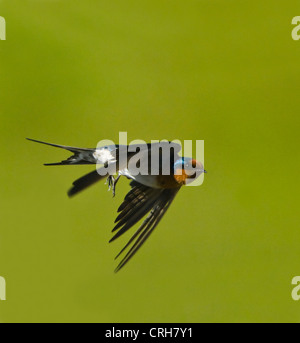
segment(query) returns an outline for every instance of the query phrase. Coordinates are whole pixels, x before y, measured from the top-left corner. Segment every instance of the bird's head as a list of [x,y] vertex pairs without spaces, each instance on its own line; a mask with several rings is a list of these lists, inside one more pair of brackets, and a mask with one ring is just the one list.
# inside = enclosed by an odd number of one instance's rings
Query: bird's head
[[178,183],[184,185],[193,181],[199,177],[202,173],[206,173],[206,169],[205,171],[203,165],[201,162],[189,157],[182,157],[175,162],[174,167],[174,177],[177,182]]

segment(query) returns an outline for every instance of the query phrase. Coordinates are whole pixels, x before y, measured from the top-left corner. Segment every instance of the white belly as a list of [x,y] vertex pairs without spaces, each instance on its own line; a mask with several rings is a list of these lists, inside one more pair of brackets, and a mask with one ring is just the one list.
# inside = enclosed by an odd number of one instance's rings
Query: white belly
[[136,175],[132,175],[128,170],[127,168],[120,171],[119,172],[120,175],[123,175],[140,183],[146,186],[154,188],[161,188],[158,183],[157,180],[157,176],[153,175],[142,175],[140,174]]

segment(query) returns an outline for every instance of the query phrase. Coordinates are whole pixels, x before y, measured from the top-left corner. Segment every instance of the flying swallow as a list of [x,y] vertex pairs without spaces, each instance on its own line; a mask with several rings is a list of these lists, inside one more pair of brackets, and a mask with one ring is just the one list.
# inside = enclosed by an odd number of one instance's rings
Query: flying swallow
[[[114,235],[109,242],[113,241],[131,228],[147,214],[148,215],[124,247],[115,258],[123,254],[125,255],[115,270],[116,273],[132,258],[156,227],[171,204],[181,187],[194,180],[202,173],[206,173],[202,163],[192,158],[178,156],[181,149],[180,144],[169,142],[152,143],[141,145],[111,145],[89,149],[73,147],[49,143],[27,138],[31,141],[48,145],[70,151],[73,155],[65,160],[55,163],[46,163],[45,166],[64,165],[77,165],[90,164],[97,165],[96,169],[73,182],[73,186],[68,190],[68,196],[71,197],[106,177],[109,187],[115,196],[115,187],[120,177],[124,176],[130,180],[131,190],[128,192],[118,210],[118,215],[115,221],[115,225],[112,231]],[[146,171],[137,173],[135,169],[137,160],[141,164],[146,164]],[[169,146],[171,153],[164,156],[160,149]]]

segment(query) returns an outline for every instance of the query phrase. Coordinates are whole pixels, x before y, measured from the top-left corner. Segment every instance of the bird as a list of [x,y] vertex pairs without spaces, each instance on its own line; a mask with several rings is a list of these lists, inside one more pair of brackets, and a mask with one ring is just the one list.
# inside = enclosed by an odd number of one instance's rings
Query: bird
[[[130,190],[117,210],[118,214],[112,231],[114,235],[108,242],[112,242],[130,229],[144,217],[147,216],[115,258],[116,259],[124,255],[114,271],[117,272],[124,267],[140,248],[157,226],[168,209],[179,191],[182,187],[193,181],[203,173],[207,173],[202,163],[190,157],[183,157],[179,155],[182,145],[172,142],[167,142],[125,145],[107,145],[94,148],[80,148],[55,144],[33,139],[26,138],[30,141],[66,150],[72,153],[70,157],[60,162],[50,163],[45,163],[46,166],[71,165],[96,165],[96,169],[74,181],[68,192],[68,196],[72,197],[101,180],[107,178],[108,188],[115,195],[117,181],[123,176],[130,180]],[[144,166],[142,172],[137,166]],[[170,153],[164,155],[164,151],[170,151]]]

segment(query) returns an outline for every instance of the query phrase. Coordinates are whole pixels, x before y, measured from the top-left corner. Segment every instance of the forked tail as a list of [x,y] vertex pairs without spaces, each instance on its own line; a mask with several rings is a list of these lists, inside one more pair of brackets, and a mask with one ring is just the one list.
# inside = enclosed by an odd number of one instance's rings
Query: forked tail
[[[62,165],[74,165],[95,164],[99,163],[101,164],[105,164],[109,162],[109,160],[114,160],[115,157],[109,153],[108,156],[106,148],[98,149],[98,161],[94,155],[96,149],[79,148],[61,145],[49,143],[28,138],[28,140],[39,143],[63,149],[67,150],[73,153],[69,158],[60,162],[53,163],[49,163],[43,164],[47,166]],[[106,170],[104,166],[85,175],[73,182],[73,186],[68,192],[68,196],[71,197],[78,193],[97,182],[107,177]],[[116,161],[112,162],[113,167],[117,168],[115,162]],[[102,151],[104,155],[102,158],[101,153]]]
[[32,139],[28,138],[27,139],[27,140],[59,148],[67,150],[73,153],[74,154],[67,159],[60,162],[50,163],[45,163],[44,165],[48,166],[59,165],[77,165],[92,164],[96,164],[97,162],[96,158],[94,156],[95,149],[79,148],[61,145],[49,143]]

